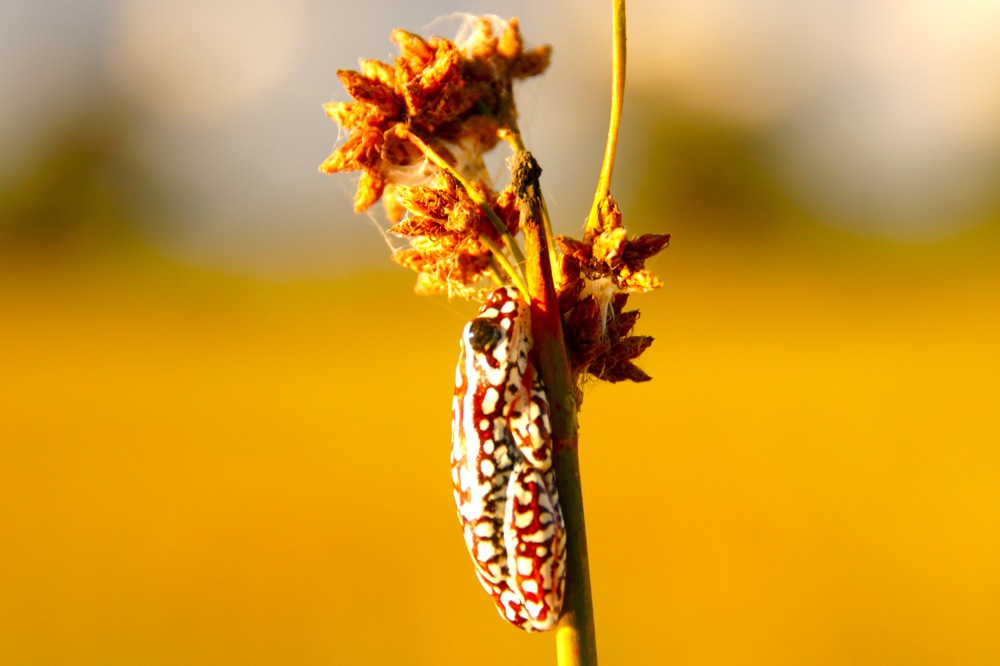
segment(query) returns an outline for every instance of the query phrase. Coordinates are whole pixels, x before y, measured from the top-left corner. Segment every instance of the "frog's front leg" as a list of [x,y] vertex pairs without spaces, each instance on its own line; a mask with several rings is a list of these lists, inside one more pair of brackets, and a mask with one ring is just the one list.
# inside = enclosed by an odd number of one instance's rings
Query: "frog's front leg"
[[542,471],[548,471],[552,462],[551,428],[547,395],[540,376],[529,361],[517,392],[511,395],[509,402],[508,423],[515,442],[520,452],[531,465]]

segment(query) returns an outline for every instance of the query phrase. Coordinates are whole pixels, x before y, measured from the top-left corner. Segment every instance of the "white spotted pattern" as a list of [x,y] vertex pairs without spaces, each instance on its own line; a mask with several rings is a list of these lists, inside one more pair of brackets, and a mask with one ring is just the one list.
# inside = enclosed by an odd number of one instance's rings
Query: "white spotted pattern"
[[453,406],[452,479],[456,504],[465,539],[480,582],[491,595],[500,615],[526,631],[541,631],[553,628],[560,617],[565,581],[566,538],[553,467],[549,409],[544,386],[528,356],[531,348],[529,308],[512,286],[494,290],[478,314],[463,330]]

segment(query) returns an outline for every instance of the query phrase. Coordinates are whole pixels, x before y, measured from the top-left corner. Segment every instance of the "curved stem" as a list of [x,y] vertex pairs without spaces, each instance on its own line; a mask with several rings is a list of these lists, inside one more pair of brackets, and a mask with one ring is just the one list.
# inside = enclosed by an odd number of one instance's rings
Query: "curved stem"
[[599,227],[599,212],[601,202],[609,196],[623,106],[626,63],[626,21],[625,0],[613,0],[613,17],[612,82],[611,111],[607,142],[599,180],[593,204],[586,225],[586,231],[596,231]]

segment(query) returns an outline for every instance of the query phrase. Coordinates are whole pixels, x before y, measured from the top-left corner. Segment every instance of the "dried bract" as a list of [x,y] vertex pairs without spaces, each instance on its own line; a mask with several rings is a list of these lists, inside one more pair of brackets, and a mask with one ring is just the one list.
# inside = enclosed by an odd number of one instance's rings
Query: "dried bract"
[[[513,81],[542,73],[550,63],[551,47],[525,48],[516,18],[508,22],[482,17],[472,19],[468,37],[455,41],[439,37],[426,38],[397,28],[390,35],[401,53],[392,64],[361,59],[358,71],[340,70],[337,75],[353,101],[325,104],[326,113],[349,133],[346,139],[319,167],[325,173],[361,171],[353,207],[362,213],[383,197],[387,215],[396,225],[389,231],[411,238],[411,248],[397,253],[396,261],[427,274],[420,286],[462,290],[480,279],[493,262],[477,235],[484,234],[497,241],[498,233],[482,211],[483,203],[493,205],[511,235],[518,233],[510,196],[492,192],[482,156],[497,145],[502,132],[516,127],[517,113],[513,97]],[[478,203],[440,169],[442,162],[467,179],[478,195]]]
[[624,310],[629,293],[650,291],[661,286],[663,281],[645,267],[645,261],[667,247],[670,238],[669,234],[649,234],[630,239],[623,225],[620,210],[610,195],[600,204],[597,228],[588,229],[582,241],[563,236],[555,238],[562,253],[558,273],[560,308],[567,322],[567,346],[575,377],[582,377],[585,373],[607,381],[646,381],[651,378],[632,362],[653,342],[651,337],[630,335],[640,313]]

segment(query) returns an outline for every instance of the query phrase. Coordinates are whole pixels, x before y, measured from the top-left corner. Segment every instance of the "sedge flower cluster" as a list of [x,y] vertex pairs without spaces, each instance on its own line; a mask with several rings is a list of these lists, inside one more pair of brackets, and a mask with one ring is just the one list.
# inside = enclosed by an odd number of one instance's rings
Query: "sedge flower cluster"
[[471,34],[459,43],[438,36],[428,40],[403,30],[394,30],[391,37],[401,50],[393,65],[374,60],[360,60],[360,71],[340,70],[337,74],[353,101],[326,104],[325,113],[350,133],[346,140],[319,168],[325,172],[361,171],[354,207],[360,213],[382,198],[390,220],[397,223],[390,232],[411,238],[410,247],[395,254],[394,260],[419,272],[419,290],[462,293],[498,269],[492,248],[517,234],[517,215],[510,216],[513,194],[492,191],[482,156],[496,146],[502,134],[516,127],[513,81],[542,73],[549,64],[551,48],[547,46],[525,49],[516,18],[506,22],[483,16],[473,19]]
[[[512,185],[494,190],[482,158],[503,139],[521,151],[513,89],[514,81],[541,74],[550,63],[551,47],[525,48],[516,18],[507,22],[491,17],[475,17],[466,39],[425,38],[399,29],[390,35],[401,51],[392,64],[362,59],[358,71],[341,70],[337,73],[352,101],[325,104],[326,113],[348,133],[347,138],[319,167],[324,173],[361,171],[354,202],[355,210],[362,213],[381,199],[392,225],[388,232],[408,239],[408,245],[394,252],[394,261],[418,272],[417,291],[480,296],[490,280],[497,284],[511,279],[524,291],[518,265],[525,260],[517,240],[525,211]],[[632,335],[639,312],[624,310],[629,294],[657,289],[662,281],[644,266],[646,261],[668,245],[669,234],[649,234],[629,239],[616,202],[609,196],[600,204],[597,225],[586,229],[582,240],[558,235],[552,251],[555,287],[562,319],[565,342],[573,377],[579,381],[588,375],[609,381],[645,381],[650,378],[633,362],[652,343],[652,337]]]

